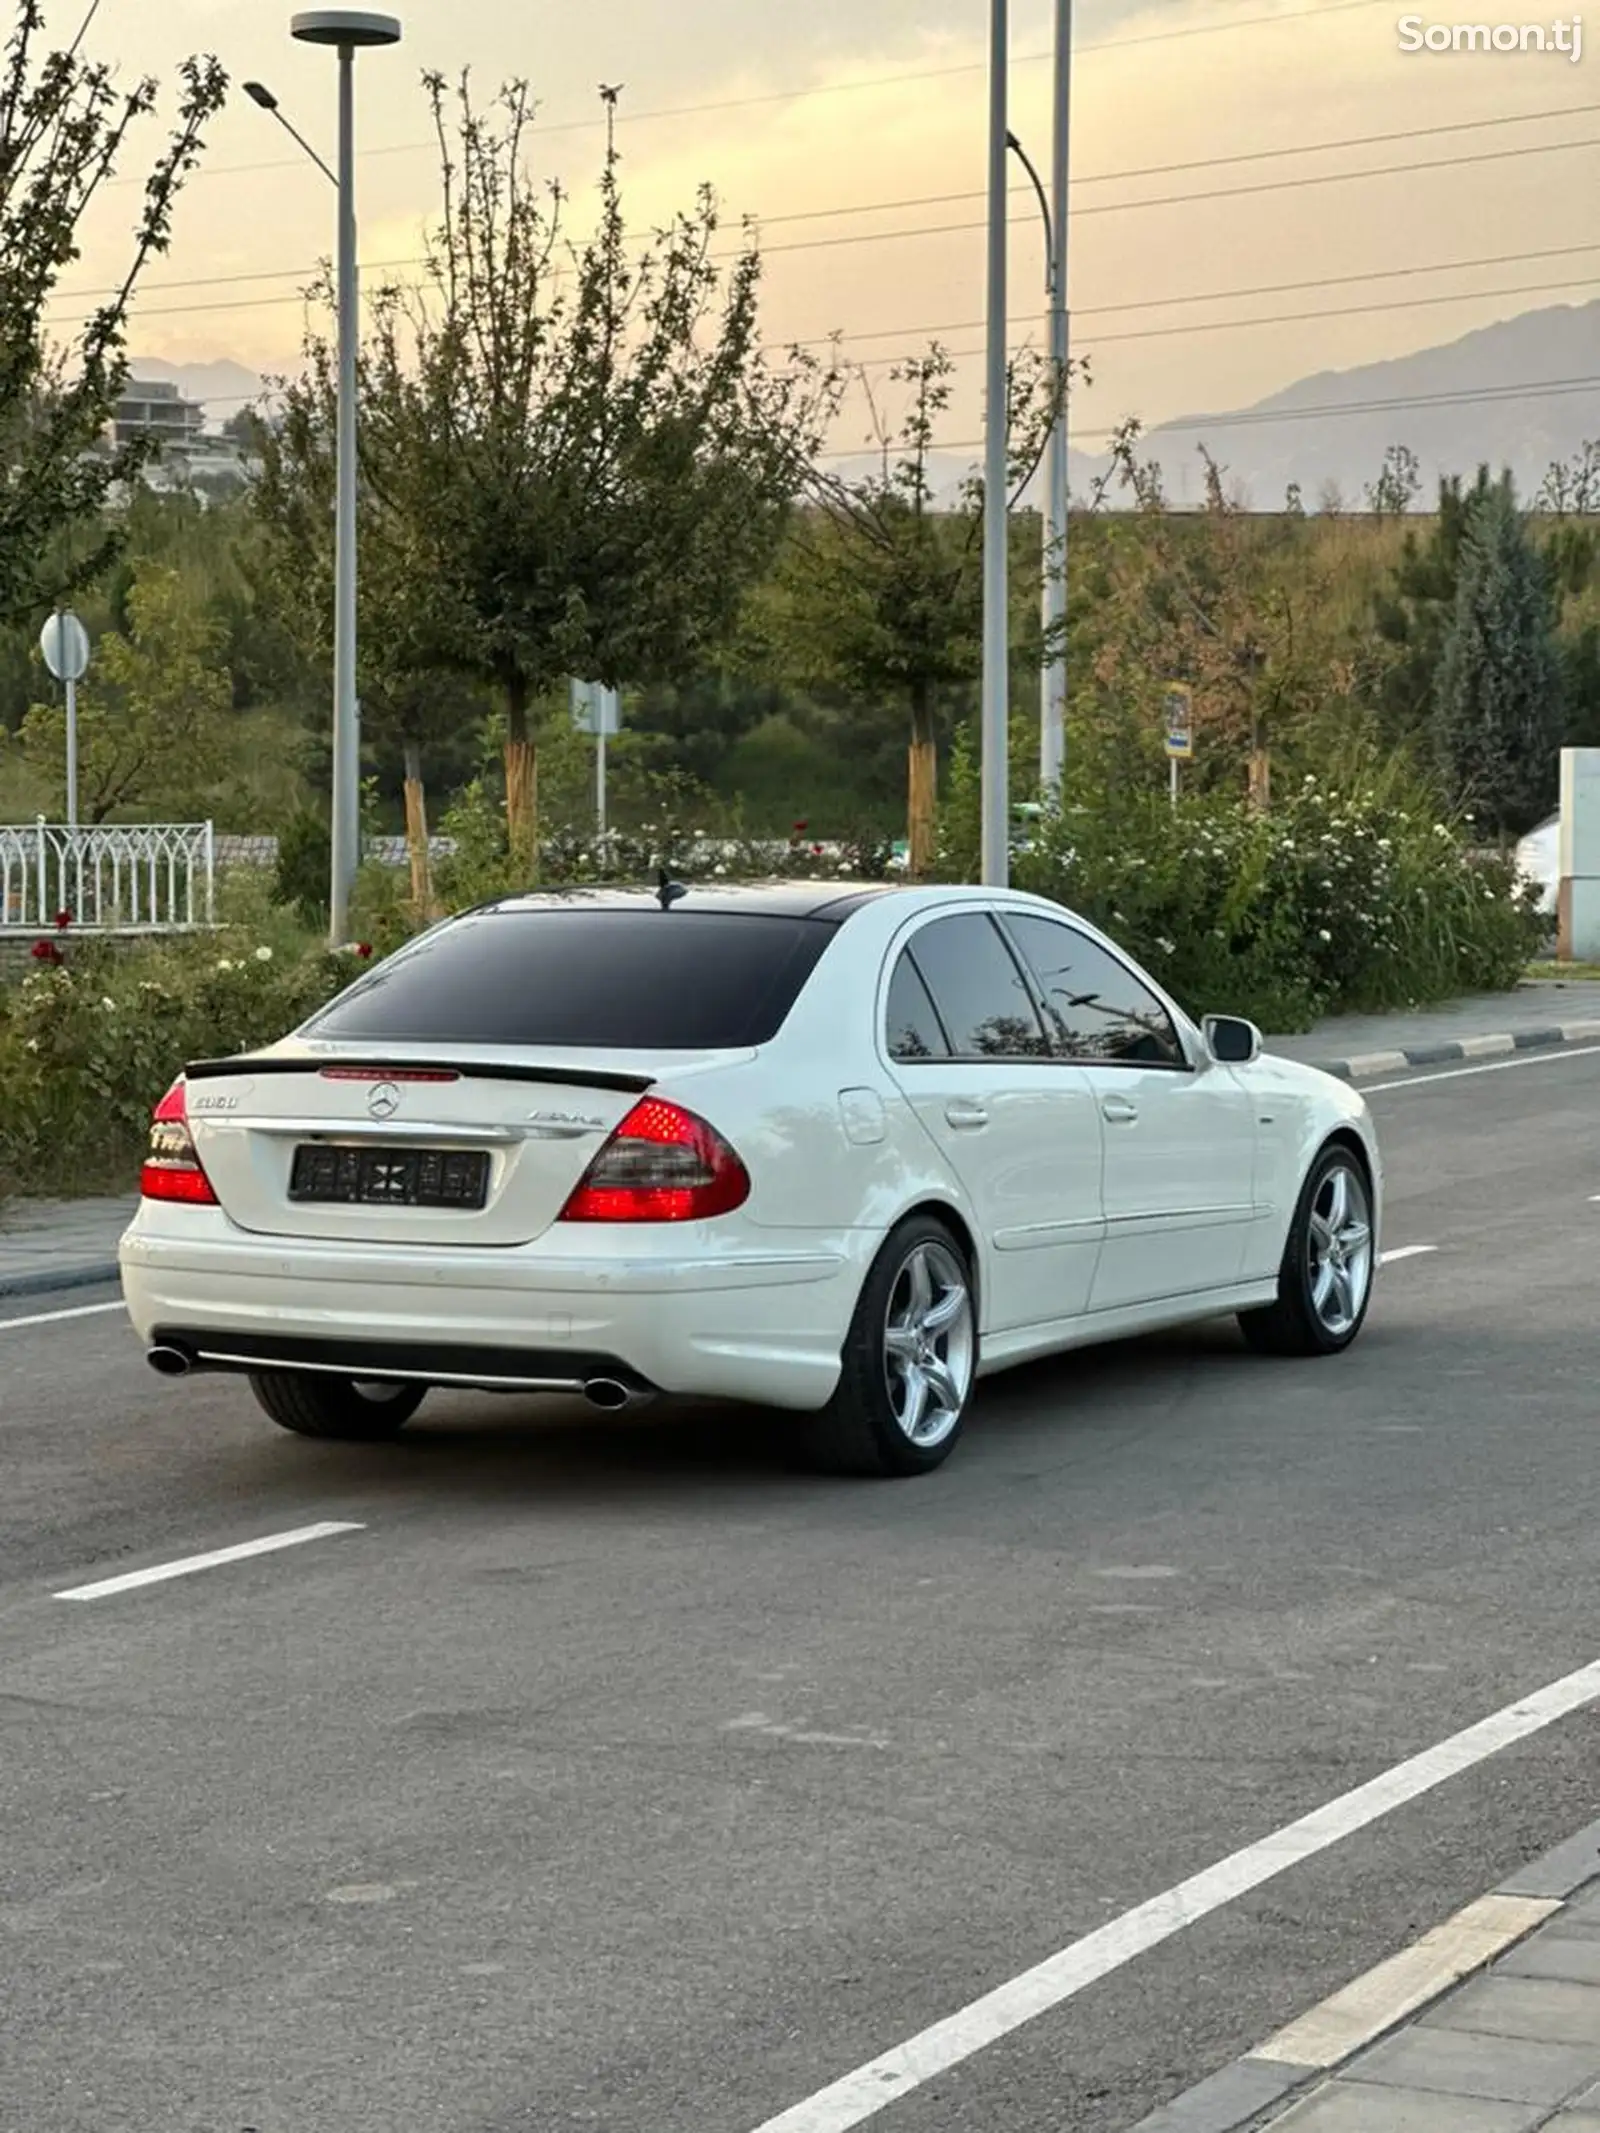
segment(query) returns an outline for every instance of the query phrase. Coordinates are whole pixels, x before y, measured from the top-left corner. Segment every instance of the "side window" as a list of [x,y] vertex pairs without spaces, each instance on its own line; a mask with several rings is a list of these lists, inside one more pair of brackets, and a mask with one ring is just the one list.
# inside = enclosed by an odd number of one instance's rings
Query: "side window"
[[949,1057],[950,1047],[924,982],[907,950],[900,955],[891,979],[886,1014],[888,1051],[893,1059],[909,1061]]
[[1025,979],[1002,935],[988,917],[975,913],[937,920],[916,933],[909,949],[949,1040],[950,1055],[960,1058],[1048,1057],[1050,1048]]
[[1164,1005],[1121,961],[1071,927],[1046,918],[1007,913],[1005,923],[1034,974],[1042,994],[1056,1048],[1066,1056],[1090,1063],[1115,1063],[1181,1067],[1187,1064],[1178,1031]]

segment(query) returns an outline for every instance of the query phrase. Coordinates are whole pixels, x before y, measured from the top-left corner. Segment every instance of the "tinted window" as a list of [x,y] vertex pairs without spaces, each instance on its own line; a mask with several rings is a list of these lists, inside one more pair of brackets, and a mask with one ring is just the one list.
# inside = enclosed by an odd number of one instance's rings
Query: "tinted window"
[[902,953],[891,978],[886,1017],[889,1056],[900,1061],[947,1057],[950,1049],[925,985],[908,953]]
[[936,1008],[955,1057],[1042,1056],[1050,1051],[1026,982],[1000,933],[986,916],[975,914],[942,919],[916,933],[910,951]]
[[1006,923],[1038,981],[1058,1050],[1084,1061],[1161,1065],[1186,1065],[1178,1033],[1164,1005],[1119,960],[1069,926],[1038,917],[1008,914]]
[[765,1042],[775,1034],[836,928],[823,922],[765,915],[575,908],[485,912],[446,925],[384,963],[306,1026],[319,1037],[384,1041],[655,1050],[739,1047]]

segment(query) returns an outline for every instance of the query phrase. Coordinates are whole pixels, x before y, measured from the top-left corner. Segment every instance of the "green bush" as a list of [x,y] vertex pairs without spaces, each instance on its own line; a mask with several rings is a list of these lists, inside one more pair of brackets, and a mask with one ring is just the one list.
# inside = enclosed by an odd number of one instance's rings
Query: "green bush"
[[14,988],[0,988],[0,1061],[9,1095],[0,1138],[0,1190],[54,1194],[133,1190],[152,1108],[186,1061],[249,1049],[281,1037],[349,982],[361,965],[356,957],[293,949],[283,953],[256,934],[229,929],[207,937],[149,947],[63,940],[61,963],[43,965]]
[[[1326,1013],[1409,1007],[1517,983],[1537,947],[1541,925],[1516,885],[1513,861],[1473,854],[1464,837],[1468,824],[1442,821],[1426,784],[1392,766],[1350,768],[1338,789],[1309,776],[1265,814],[1217,795],[1179,801],[1145,789],[1093,797],[1069,794],[1064,808],[1033,823],[1011,866],[1013,883],[1079,911],[1141,960],[1191,1013],[1228,1012],[1249,1016],[1271,1032],[1306,1029]],[[969,760],[955,765],[945,815],[944,870],[953,878],[973,878],[977,789]]]

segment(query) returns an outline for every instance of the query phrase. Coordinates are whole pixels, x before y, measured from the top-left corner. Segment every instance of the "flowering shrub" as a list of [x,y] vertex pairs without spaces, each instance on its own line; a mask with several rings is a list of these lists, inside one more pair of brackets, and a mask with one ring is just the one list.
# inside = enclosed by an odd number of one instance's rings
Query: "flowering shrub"
[[[1539,923],[1516,884],[1512,860],[1473,856],[1458,829],[1438,820],[1422,789],[1377,775],[1352,778],[1340,791],[1309,777],[1265,814],[1216,795],[1179,802],[1147,789],[1073,802],[1038,819],[1012,861],[1013,883],[1077,909],[1141,960],[1192,1013],[1237,1012],[1279,1033],[1308,1027],[1326,1013],[1403,1007],[1515,984],[1537,947]],[[946,816],[945,871],[971,876],[969,771],[962,765]]]
[[76,940],[13,988],[0,987],[0,1064],[9,1096],[0,1132],[0,1186],[14,1191],[129,1190],[145,1143],[151,1108],[187,1060],[248,1049],[283,1035],[350,981],[363,964],[358,955],[276,951],[272,945],[225,933],[147,949]]

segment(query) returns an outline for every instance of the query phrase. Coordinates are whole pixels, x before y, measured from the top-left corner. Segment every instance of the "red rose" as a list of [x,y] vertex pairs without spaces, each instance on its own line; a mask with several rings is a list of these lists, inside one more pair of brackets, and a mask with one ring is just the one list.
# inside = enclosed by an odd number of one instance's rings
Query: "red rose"
[[73,915],[70,910],[62,909],[55,914],[54,924],[58,930],[66,930],[73,922]]
[[371,943],[359,943],[356,947],[356,954],[363,960],[370,959],[373,953],[373,949]]
[[824,848],[821,844],[812,844],[811,851],[813,856],[823,856]]
[[42,939],[35,942],[31,951],[32,959],[51,964],[61,964],[64,960],[54,942],[49,940]]

